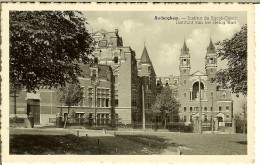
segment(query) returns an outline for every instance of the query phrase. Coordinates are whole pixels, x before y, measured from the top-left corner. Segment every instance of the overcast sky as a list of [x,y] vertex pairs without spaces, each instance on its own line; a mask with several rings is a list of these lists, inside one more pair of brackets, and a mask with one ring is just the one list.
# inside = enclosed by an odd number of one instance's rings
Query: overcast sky
[[[83,12],[89,23],[88,28],[90,32],[102,29],[109,31],[119,30],[119,34],[123,39],[124,46],[129,46],[136,51],[137,58],[140,58],[144,46],[144,42],[146,42],[146,46],[157,76],[179,75],[179,59],[180,51],[183,45],[184,38],[190,50],[191,62],[191,73],[192,73],[198,70],[205,72],[205,56],[207,47],[211,37],[213,42],[220,41],[229,38],[243,26],[246,22],[246,12],[191,12],[187,11],[179,12],[181,11],[171,12],[154,12],[126,11],[120,12],[106,11],[99,12],[91,11],[89,12]],[[168,17],[168,16],[185,18],[197,16],[198,17],[203,17],[207,16],[211,18],[211,16],[217,17],[221,16],[236,17],[236,24],[227,24],[223,25],[209,24],[198,25],[194,24],[193,25],[187,24],[176,24],[176,21],[170,20],[154,20],[155,16],[159,17],[161,16]],[[218,69],[225,68],[226,66],[226,62],[221,62],[218,58]],[[239,107],[242,98],[235,100],[234,106]]]
[[[187,45],[190,49],[191,61],[191,71],[192,73],[199,70],[204,72],[206,50],[211,37],[214,42],[229,38],[237,31],[239,31],[242,25],[246,23],[246,12],[138,12],[131,12],[127,11],[123,12],[97,12],[84,12],[84,15],[87,19],[89,24],[88,29],[94,32],[102,28],[108,31],[113,31],[118,28],[119,34],[123,39],[124,46],[129,46],[136,51],[137,58],[140,58],[144,46],[144,42],[146,42],[146,46],[150,57],[155,68],[157,76],[179,75],[179,60],[180,50],[183,44],[185,38]],[[176,24],[176,21],[171,20],[154,20],[155,16],[189,17],[188,16],[192,17],[196,16],[201,17],[210,16],[221,16],[236,17],[237,23],[233,25],[216,25],[212,24],[208,25],[205,24],[199,25]],[[226,63],[219,62],[219,69],[225,67]]]

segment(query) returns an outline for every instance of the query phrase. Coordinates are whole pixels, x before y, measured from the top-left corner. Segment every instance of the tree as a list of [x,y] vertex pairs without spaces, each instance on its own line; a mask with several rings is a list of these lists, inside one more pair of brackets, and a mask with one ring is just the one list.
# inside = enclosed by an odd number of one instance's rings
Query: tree
[[160,95],[159,93],[158,95],[157,95],[155,103],[152,106],[152,110],[154,114],[159,113],[161,114],[161,118],[162,118],[164,124],[164,128],[166,127],[167,115],[172,115],[170,116],[177,115],[179,113],[179,109],[180,105],[178,101],[176,101],[176,100],[173,96],[172,90],[168,87],[164,87]]
[[67,114],[65,118],[64,128],[66,128],[67,120],[68,122],[68,117],[70,113],[70,110],[71,106],[75,106],[79,104],[83,99],[84,92],[82,87],[81,87],[79,83],[72,83],[74,84],[69,84],[64,87],[61,87],[58,92],[58,96],[57,98],[59,102],[63,105],[67,106],[68,108]]
[[16,103],[16,98],[19,97],[19,93],[21,92],[23,88],[21,84],[17,83],[9,83],[9,91],[10,97],[13,97],[14,101],[14,114],[16,115],[17,108]]
[[78,82],[78,76],[82,76],[82,71],[77,63],[81,62],[88,63],[90,59],[89,57],[93,50],[93,40],[91,36],[88,32],[85,26],[87,23],[81,12],[67,11],[11,11],[10,14],[10,83],[17,82],[26,88],[28,92],[34,91],[40,87],[57,88],[68,83]]
[[243,95],[247,95],[247,25],[244,25],[239,32],[235,33],[233,37],[230,39],[226,39],[221,42],[219,42],[216,44],[218,47],[216,52],[219,58],[220,56],[221,60],[227,60],[228,62],[228,68],[226,69],[220,70],[217,74],[217,81],[222,84],[223,88],[227,88],[231,89],[232,93],[236,93],[237,94],[242,93]]

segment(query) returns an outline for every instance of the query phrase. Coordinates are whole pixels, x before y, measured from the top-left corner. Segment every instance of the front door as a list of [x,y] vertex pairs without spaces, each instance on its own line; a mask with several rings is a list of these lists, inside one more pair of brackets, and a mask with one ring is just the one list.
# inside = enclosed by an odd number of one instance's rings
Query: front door
[[36,99],[28,99],[27,102],[27,115],[29,116],[30,111],[33,115],[34,117],[34,124],[40,124],[40,100]]

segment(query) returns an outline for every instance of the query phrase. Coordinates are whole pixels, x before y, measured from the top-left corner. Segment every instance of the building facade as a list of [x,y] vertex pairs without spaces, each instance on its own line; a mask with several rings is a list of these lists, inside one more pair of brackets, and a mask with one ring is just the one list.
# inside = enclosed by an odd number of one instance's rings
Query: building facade
[[[111,67],[105,65],[95,64],[79,64],[83,72],[83,77],[79,77],[80,84],[83,89],[84,93],[83,99],[77,106],[73,106],[70,108],[69,117],[75,118],[74,122],[78,122],[84,119],[84,122],[90,125],[90,126],[97,122],[97,126],[106,126],[111,125],[111,119],[114,112],[114,97],[112,97],[114,94],[114,78],[113,73]],[[26,90],[22,90],[18,95],[16,99],[16,108],[17,106],[16,114],[14,114],[14,98],[10,97],[9,111],[10,109],[10,117],[28,118],[27,117],[31,111],[34,117],[35,124],[44,124],[55,123],[57,114],[60,114],[64,119],[68,112],[68,107],[59,103],[57,98],[58,93],[58,89],[41,89],[36,91],[36,93],[27,93]]]
[[184,43],[181,52],[179,60],[180,60],[180,67],[179,65],[180,76],[157,77],[157,86],[161,85],[165,86],[169,86],[173,91],[173,95],[180,102],[179,117],[179,121],[188,122],[193,122],[194,118],[199,116],[199,87],[201,91],[202,121],[210,121],[212,116],[212,110],[213,112],[213,118],[217,118],[219,122],[231,122],[233,113],[233,102],[231,98],[231,93],[229,90],[225,90],[216,82],[217,64],[217,57],[216,53],[215,48],[211,40],[210,41],[205,58],[205,72],[197,71],[193,73],[190,73],[191,68],[190,59],[191,61],[189,50],[185,42]]

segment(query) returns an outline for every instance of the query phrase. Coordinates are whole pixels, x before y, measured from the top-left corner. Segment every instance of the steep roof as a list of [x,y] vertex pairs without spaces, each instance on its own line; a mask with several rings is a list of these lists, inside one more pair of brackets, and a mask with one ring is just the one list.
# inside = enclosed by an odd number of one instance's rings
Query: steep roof
[[215,53],[215,47],[210,37],[210,42],[208,47],[207,50],[208,53]]
[[142,54],[140,63],[150,63],[151,65],[151,61],[148,54],[146,47],[144,47]]
[[186,44],[185,40],[184,39],[183,49],[182,47],[181,51],[183,54],[187,54],[189,51],[189,49]]

